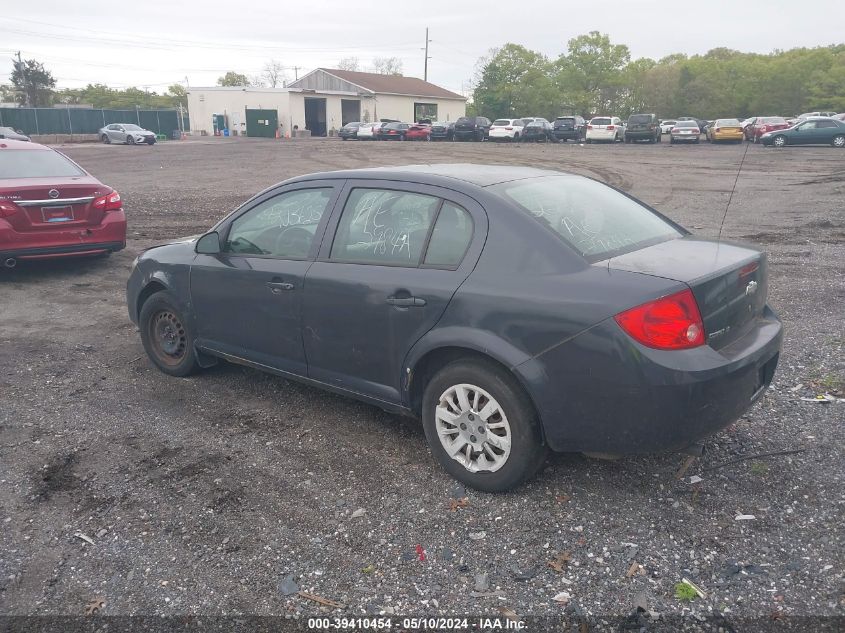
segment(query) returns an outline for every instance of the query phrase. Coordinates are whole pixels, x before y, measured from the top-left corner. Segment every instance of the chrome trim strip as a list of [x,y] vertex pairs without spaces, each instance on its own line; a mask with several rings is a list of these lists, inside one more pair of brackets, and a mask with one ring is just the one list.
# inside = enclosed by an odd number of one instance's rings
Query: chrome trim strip
[[34,200],[10,200],[19,206],[23,207],[40,206],[44,207],[49,206],[66,206],[69,204],[78,204],[92,202],[95,198],[93,195],[88,197],[58,199]]

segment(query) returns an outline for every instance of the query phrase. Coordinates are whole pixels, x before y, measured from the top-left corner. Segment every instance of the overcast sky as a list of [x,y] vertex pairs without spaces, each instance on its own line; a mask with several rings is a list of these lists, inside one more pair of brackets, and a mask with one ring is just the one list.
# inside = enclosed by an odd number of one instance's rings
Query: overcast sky
[[423,77],[425,26],[430,27],[429,80],[457,92],[468,90],[478,58],[509,40],[555,57],[565,50],[568,39],[595,29],[608,34],[613,42],[628,45],[633,57],[659,58],[675,52],[697,54],[719,46],[762,53],[802,46],[810,47],[845,42],[845,0],[818,0],[805,6],[792,0],[719,0],[688,4],[647,0],[607,0],[575,3],[558,0],[535,0],[529,3],[428,0],[424,2],[318,0],[311,2],[214,2],[206,0],[150,0],[136,5],[95,0],[36,0],[30,3],[16,2],[0,14],[0,82],[8,82],[14,52],[44,62],[58,80],[59,87],[76,87],[99,81],[118,88],[133,85],[162,93],[172,83],[189,81],[191,86],[211,86],[227,69],[258,76],[270,58],[282,62],[289,80],[315,67],[334,67],[342,57],[356,56],[365,71],[374,57],[400,57],[406,75]]

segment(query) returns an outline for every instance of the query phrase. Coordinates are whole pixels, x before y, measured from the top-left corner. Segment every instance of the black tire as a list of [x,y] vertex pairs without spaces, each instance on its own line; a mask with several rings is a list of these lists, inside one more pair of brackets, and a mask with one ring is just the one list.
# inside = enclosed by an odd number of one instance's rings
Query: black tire
[[837,135],[832,139],[831,144],[833,147],[840,148],[845,148],[845,135]]
[[151,146],[155,144],[156,143],[156,139],[152,138],[147,141],[147,144]]
[[103,134],[101,137],[102,142],[105,144],[109,144],[112,142],[107,134]]
[[[423,399],[423,426],[431,451],[444,469],[461,483],[484,492],[502,492],[512,489],[535,475],[544,465],[547,449],[542,440],[536,413],[529,398],[513,376],[506,370],[492,363],[474,359],[452,362],[438,372],[427,384]],[[439,438],[436,426],[435,411],[441,397],[450,387],[465,383],[474,385],[486,391],[497,400],[508,419],[511,436],[510,453],[505,463],[496,471],[469,472],[465,466],[449,456]]]
[[140,310],[139,327],[144,348],[151,361],[164,373],[180,377],[189,375],[199,368],[195,354],[193,344],[195,338],[192,325],[178,307],[178,303],[168,291],[160,291],[148,297]]
[[133,137],[130,135],[129,134],[126,138],[126,143],[130,145],[134,145],[135,143],[134,137]]

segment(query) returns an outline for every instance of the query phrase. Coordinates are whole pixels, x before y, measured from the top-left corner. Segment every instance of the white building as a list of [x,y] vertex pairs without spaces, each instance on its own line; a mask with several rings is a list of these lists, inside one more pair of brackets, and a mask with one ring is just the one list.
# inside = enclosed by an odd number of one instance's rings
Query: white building
[[274,137],[278,131],[282,136],[294,129],[309,129],[314,136],[324,136],[352,121],[396,120],[414,122],[423,119],[450,121],[465,115],[466,98],[418,78],[317,68],[284,88],[225,87],[191,88],[188,92],[188,106],[192,131],[211,134],[218,128],[242,135]]

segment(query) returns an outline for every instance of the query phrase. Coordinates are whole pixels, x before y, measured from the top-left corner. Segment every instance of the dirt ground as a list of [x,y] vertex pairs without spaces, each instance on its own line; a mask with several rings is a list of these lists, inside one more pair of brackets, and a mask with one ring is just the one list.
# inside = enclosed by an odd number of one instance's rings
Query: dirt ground
[[[784,320],[786,338],[777,375],[767,395],[734,426],[708,441],[705,455],[691,464],[683,480],[675,477],[685,457],[675,454],[600,461],[577,455],[554,455],[537,480],[509,494],[489,495],[464,490],[437,467],[415,422],[246,368],[225,364],[189,379],[169,378],[153,368],[126,313],[124,293],[130,262],[143,247],[202,231],[250,195],[288,177],[316,171],[429,162],[466,162],[528,165],[587,174],[626,190],[703,236],[716,236],[746,145],[507,145],[464,143],[374,143],[321,140],[271,141],[214,138],[146,146],[69,146],[62,149],[123,196],[129,221],[128,249],[107,258],[21,265],[0,275],[0,614],[82,614],[91,600],[104,599],[103,614],[320,614],[320,604],[293,593],[298,589],[344,604],[329,614],[498,614],[501,606],[522,616],[566,613],[623,616],[639,606],[657,613],[748,617],[845,616],[845,403],[817,404],[800,400],[826,392],[845,397],[845,152],[825,147],[776,150],[749,145],[722,237],[752,242],[770,252],[770,302]],[[690,602],[675,597],[675,585],[687,577],[707,594]]]

